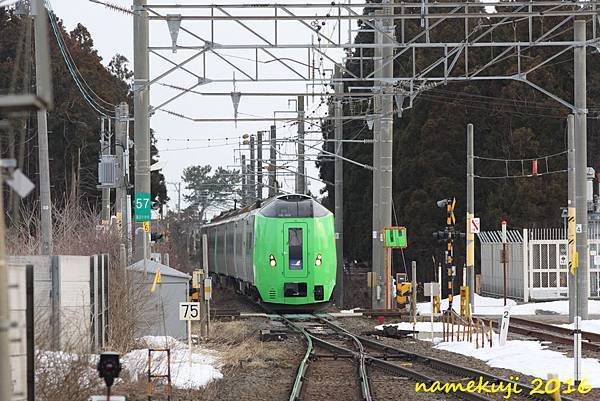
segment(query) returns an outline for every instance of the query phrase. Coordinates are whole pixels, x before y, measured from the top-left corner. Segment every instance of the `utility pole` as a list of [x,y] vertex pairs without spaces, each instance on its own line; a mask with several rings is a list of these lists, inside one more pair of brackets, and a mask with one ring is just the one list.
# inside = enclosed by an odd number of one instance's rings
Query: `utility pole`
[[271,124],[270,131],[270,155],[269,178],[269,197],[274,197],[277,193],[276,166],[276,126]]
[[[393,200],[392,189],[392,172],[393,166],[392,162],[393,132],[393,102],[392,87],[389,80],[382,81],[382,95],[381,138],[380,158],[381,178],[380,219],[380,232],[383,232],[384,227],[391,226],[392,220],[392,204]],[[393,78],[393,41],[390,37],[395,37],[395,32],[393,19],[389,18],[393,13],[392,7],[387,7],[384,11],[387,18],[383,20],[383,40],[382,59],[383,67],[382,74],[384,79],[389,79]],[[391,281],[389,274],[383,282]],[[391,305],[391,300],[387,298],[386,305]],[[391,4],[391,0],[384,0],[383,3]],[[387,293],[391,295],[391,291],[386,288]],[[388,273],[384,268],[384,272]]]
[[466,284],[469,289],[469,316],[475,312],[474,307],[475,259],[475,247],[474,234],[471,230],[471,220],[475,217],[474,206],[474,163],[473,124],[468,124],[467,127],[467,215],[466,222],[467,226],[466,231]]
[[[7,265],[5,257],[5,232],[4,209],[4,199],[0,196],[0,400],[8,400],[12,399],[12,384],[10,361],[10,344],[8,331],[10,327],[10,314],[8,292],[8,276]],[[0,190],[3,190],[3,167],[0,165]]]
[[[47,110],[37,110],[38,134],[39,179],[40,201],[41,233],[41,249],[40,251],[42,255],[51,255],[53,250],[52,213],[52,207],[50,189],[49,166],[48,136],[47,129]],[[43,43],[47,38],[47,23],[48,17],[45,6],[38,0],[33,2],[35,6],[34,14],[36,21],[34,30],[35,34],[36,89],[37,95],[41,97],[49,90],[49,72],[48,70],[50,61],[47,48]]]
[[448,310],[451,311],[453,307],[454,283],[455,272],[454,257],[454,242],[455,228],[454,209],[456,201],[454,197],[446,199],[446,231],[447,235],[446,240],[446,246],[447,246],[445,254],[446,266],[446,272],[448,283],[448,297],[449,305]]
[[248,198],[247,194],[248,192],[247,188],[248,184],[247,171],[246,157],[245,155],[241,155],[241,166],[242,188],[242,198],[241,203],[245,206],[247,206],[247,202]]
[[[384,227],[391,226],[392,204],[392,157],[393,135],[393,99],[390,85],[387,79],[393,77],[393,62],[391,62],[393,55],[392,38],[395,34],[393,20],[392,18],[376,18],[382,33],[377,36],[378,42],[382,47],[381,52],[381,78],[379,82],[381,97],[380,131],[379,138],[380,146],[379,150],[380,188],[380,196],[378,208],[379,216],[377,234],[382,234]],[[386,283],[386,268],[381,262],[386,257],[380,242],[373,251],[379,253],[377,271],[382,283]],[[390,300],[383,300],[378,296],[373,308],[381,308],[391,304]],[[390,6],[382,12],[378,10],[377,15],[389,17],[393,10]],[[384,0],[383,4],[389,4],[390,0]],[[390,293],[386,288],[384,294]]]
[[[411,311],[412,321],[416,323],[417,307],[417,262],[412,260],[411,265],[411,294],[410,298],[411,304]],[[431,314],[433,319],[433,301],[432,304],[432,310]]]
[[257,190],[256,192],[256,160],[255,143],[255,139],[254,135],[251,135],[249,140],[250,152],[250,164],[249,185],[249,189],[248,193],[250,197],[250,202],[253,203],[255,202]]
[[588,249],[588,225],[587,202],[587,129],[586,74],[586,20],[576,19],[574,23],[574,39],[578,44],[574,50],[574,92],[575,122],[576,192],[576,219],[577,227],[582,229],[576,233],[576,248],[579,256],[576,271],[578,307],[577,316],[584,320],[588,318],[588,294],[589,290]]
[[129,137],[128,133],[129,115],[129,107],[127,103],[121,102],[115,109],[115,150],[119,172],[119,181],[116,190],[116,210],[117,220],[121,222],[122,241],[125,245],[126,262],[128,263],[131,253],[131,239],[128,235],[129,208],[127,198],[129,187]]
[[571,114],[567,117],[568,139],[568,193],[567,210],[568,214],[567,221],[568,256],[569,278],[568,282],[569,298],[569,321],[573,323],[577,314],[577,287],[576,262],[575,258],[576,252],[576,169],[574,116]]
[[178,182],[178,200],[177,207],[178,213],[181,213],[181,182]]
[[256,194],[258,200],[262,199],[263,186],[262,179],[263,181],[262,162],[262,131],[258,131],[257,134],[257,177]]
[[[106,187],[107,188],[102,188],[102,201],[101,218],[102,224],[107,225],[110,223],[111,211],[110,198],[111,192],[110,188]],[[108,130],[106,124],[106,118],[101,116],[101,138],[100,142],[101,150],[102,155],[110,155],[111,149],[110,138],[110,123]]]
[[[384,250],[380,241],[380,216],[379,212],[380,200],[380,180],[381,176],[380,161],[381,98],[379,94],[381,90],[374,88],[373,109],[374,116],[373,133],[373,191],[372,242],[372,309],[382,308],[384,304],[381,298],[381,281],[385,282],[384,277],[385,268],[382,263]],[[381,76],[382,60],[382,40],[381,33],[378,31],[382,29],[381,19],[379,18],[382,14],[381,9],[375,12],[376,17],[375,24],[376,29],[374,33],[377,45],[374,49],[374,77],[376,78],[375,85],[379,85]]]
[[581,318],[578,314],[578,306],[580,296],[578,278],[578,262],[576,236],[576,218],[577,214],[576,210],[577,188],[576,158],[575,139],[575,126],[574,117],[571,113],[567,118],[568,136],[568,238],[568,244],[567,249],[568,255],[569,281],[568,279],[569,293],[569,314],[570,322],[574,322],[574,342],[573,346],[574,360],[574,373],[573,378],[576,383],[580,382],[581,378],[581,333],[580,326]]
[[335,187],[335,209],[334,207],[337,268],[336,283],[336,305],[342,308],[344,301],[344,281],[343,236],[344,228],[343,219],[344,215],[343,210],[343,161],[341,157],[343,157],[343,128],[342,123],[343,111],[342,98],[344,90],[343,82],[341,81],[342,75],[341,67],[337,64],[335,75],[338,80],[334,83],[336,95],[335,100],[335,129],[334,136],[335,140],[334,144],[335,148],[335,177],[334,181]]
[[[134,133],[135,159],[135,193],[134,198],[137,207],[140,199],[142,204],[150,202],[151,191],[150,168],[150,138],[149,115],[149,41],[148,14],[144,7],[148,2],[145,0],[134,0],[133,4],[134,20]],[[148,234],[143,230],[138,230],[143,219],[136,218],[135,236],[136,240],[136,260],[142,260],[149,250],[145,249],[149,243]]]
[[304,136],[305,132],[304,121],[305,113],[304,96],[300,94],[297,98],[298,122],[298,172],[296,176],[296,193],[305,194],[306,192],[305,163],[305,157]]

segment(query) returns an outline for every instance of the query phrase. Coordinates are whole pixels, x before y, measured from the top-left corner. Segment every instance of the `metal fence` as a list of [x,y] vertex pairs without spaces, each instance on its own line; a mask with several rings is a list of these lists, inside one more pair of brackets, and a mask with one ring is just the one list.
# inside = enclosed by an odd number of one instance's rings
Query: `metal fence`
[[[568,297],[568,283],[569,283],[566,230],[562,228],[535,228],[537,229],[511,230],[507,232],[507,237],[509,256],[508,279],[508,295],[512,298],[527,300],[537,300],[558,299]],[[499,230],[477,234],[480,241],[481,263],[481,289],[483,294],[494,295],[501,295],[503,288],[503,272],[500,260],[500,253],[502,246]],[[595,298],[600,298],[600,223],[591,221],[588,228],[589,240],[589,253],[590,297]]]
[[[504,273],[500,255],[503,247],[501,240],[501,231],[489,231],[478,234],[481,245],[481,293],[484,295],[499,296],[503,296],[504,286]],[[521,231],[515,230],[507,230],[507,249],[508,253],[507,276],[507,296],[516,299],[526,299],[527,293],[527,279],[524,269],[524,256],[523,239]]]

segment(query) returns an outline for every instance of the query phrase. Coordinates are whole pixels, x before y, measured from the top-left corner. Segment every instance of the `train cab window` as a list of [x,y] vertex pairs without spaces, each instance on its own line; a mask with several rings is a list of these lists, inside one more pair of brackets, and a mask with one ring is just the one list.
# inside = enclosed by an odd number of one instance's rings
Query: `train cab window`
[[288,228],[289,252],[289,270],[302,270],[303,266],[302,253],[303,240],[302,235],[302,228]]

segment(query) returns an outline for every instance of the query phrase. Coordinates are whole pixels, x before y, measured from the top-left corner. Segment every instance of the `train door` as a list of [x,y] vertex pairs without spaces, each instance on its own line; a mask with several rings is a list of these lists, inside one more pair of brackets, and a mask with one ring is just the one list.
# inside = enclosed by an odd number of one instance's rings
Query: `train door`
[[306,223],[284,223],[283,241],[284,245],[283,253],[284,259],[283,263],[284,269],[284,276],[287,278],[304,278],[308,276],[308,269],[309,265],[308,256],[308,233]]

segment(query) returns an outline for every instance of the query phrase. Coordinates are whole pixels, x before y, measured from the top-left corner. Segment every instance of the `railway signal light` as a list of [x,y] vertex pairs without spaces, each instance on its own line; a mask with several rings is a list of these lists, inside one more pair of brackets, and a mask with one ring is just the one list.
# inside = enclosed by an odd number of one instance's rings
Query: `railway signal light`
[[443,231],[438,231],[433,233],[433,238],[438,241],[441,242],[446,242],[450,240],[461,239],[462,239],[466,238],[466,234],[462,232],[458,231],[450,230],[447,229]]
[[99,376],[104,379],[106,386],[110,388],[113,384],[115,378],[118,378],[121,370],[121,366],[119,358],[119,354],[112,352],[104,352],[100,354],[100,359],[97,366],[97,371],[99,372]]

